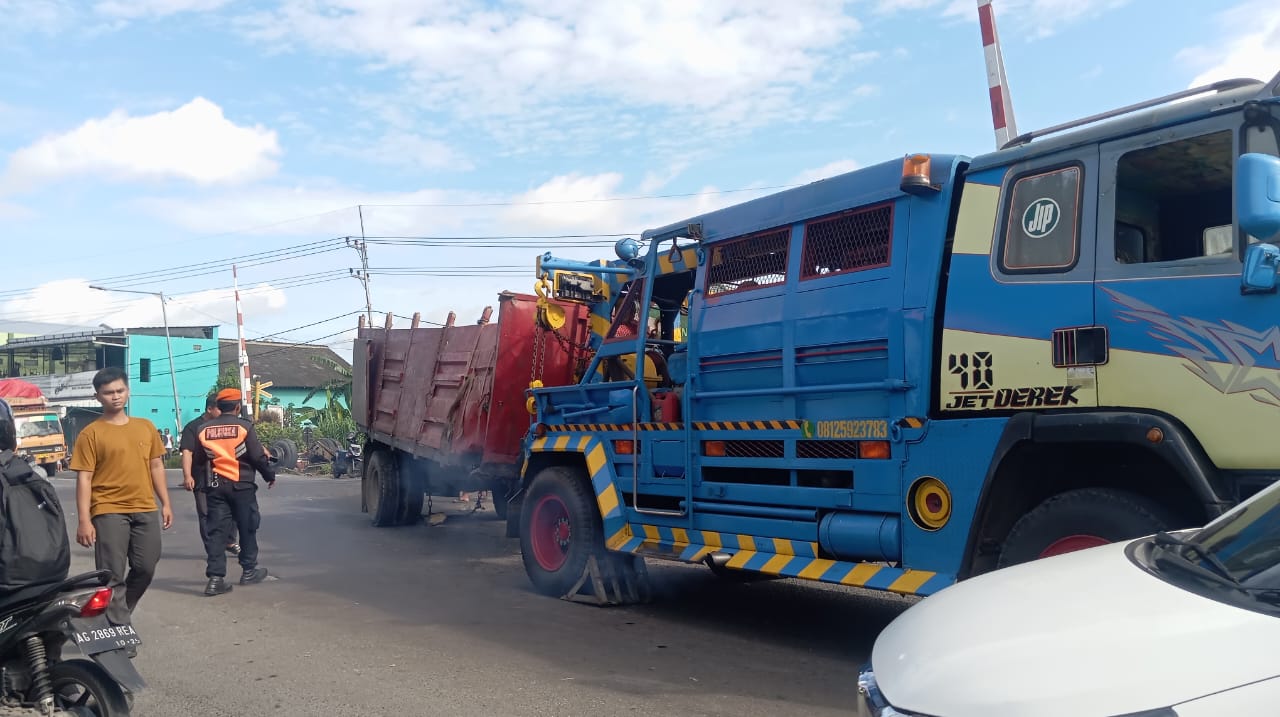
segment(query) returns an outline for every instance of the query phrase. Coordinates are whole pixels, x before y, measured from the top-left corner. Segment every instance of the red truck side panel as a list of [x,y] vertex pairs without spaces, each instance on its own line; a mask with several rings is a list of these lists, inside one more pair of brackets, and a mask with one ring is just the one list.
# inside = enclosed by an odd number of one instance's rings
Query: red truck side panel
[[[368,328],[360,330],[354,349],[353,413],[359,425],[375,439],[443,465],[479,468],[499,475],[513,472],[520,457],[520,441],[530,423],[524,393],[533,377],[548,385],[564,385],[573,381],[574,371],[586,357],[587,307],[564,305],[569,320],[561,331],[563,341],[535,326],[536,296],[506,293],[501,295],[497,324],[401,329]],[[543,356],[541,370],[534,368],[534,359],[539,350]]]

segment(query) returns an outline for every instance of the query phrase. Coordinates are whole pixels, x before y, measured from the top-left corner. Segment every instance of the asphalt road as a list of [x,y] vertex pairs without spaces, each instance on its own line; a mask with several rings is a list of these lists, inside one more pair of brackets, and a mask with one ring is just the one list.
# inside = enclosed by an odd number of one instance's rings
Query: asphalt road
[[[157,577],[133,618],[144,642],[135,663],[150,685],[134,705],[138,715],[616,715],[639,714],[724,715],[851,715],[856,675],[878,631],[911,603],[905,598],[792,581],[723,582],[704,567],[649,561],[657,600],[644,606],[599,609],[534,594],[520,564],[518,541],[508,540],[491,510],[466,515],[448,498],[435,504],[450,516],[442,525],[375,530],[359,511],[359,481],[285,476],[272,491],[262,490],[261,564],[277,578],[214,598],[203,597],[203,562],[191,495],[174,488],[175,524],[167,531]],[[74,481],[64,474],[55,479],[74,533]],[[73,544],[73,572],[92,569],[92,552]]]

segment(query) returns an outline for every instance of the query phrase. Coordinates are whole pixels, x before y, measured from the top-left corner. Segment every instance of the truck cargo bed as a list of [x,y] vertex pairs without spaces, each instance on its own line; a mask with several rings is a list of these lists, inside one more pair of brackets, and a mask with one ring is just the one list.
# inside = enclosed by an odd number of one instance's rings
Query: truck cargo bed
[[498,477],[515,476],[521,453],[520,441],[531,423],[524,393],[534,378],[549,386],[569,384],[586,359],[587,309],[577,305],[563,305],[569,320],[558,335],[536,326],[537,300],[535,296],[505,292],[499,296],[498,322],[400,329],[360,328],[353,352],[353,416],[370,441],[385,444],[441,466],[475,470]]

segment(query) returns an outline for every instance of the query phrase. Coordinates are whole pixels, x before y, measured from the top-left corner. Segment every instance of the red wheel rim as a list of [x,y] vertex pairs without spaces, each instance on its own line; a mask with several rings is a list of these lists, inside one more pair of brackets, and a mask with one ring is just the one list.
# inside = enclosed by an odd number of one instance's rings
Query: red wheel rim
[[535,505],[531,519],[530,533],[533,555],[540,568],[549,572],[555,572],[563,566],[567,559],[571,536],[571,528],[567,506],[558,496],[548,495],[541,498]]
[[1104,545],[1112,542],[1098,536],[1090,535],[1072,535],[1056,540],[1043,550],[1039,557],[1045,558]]

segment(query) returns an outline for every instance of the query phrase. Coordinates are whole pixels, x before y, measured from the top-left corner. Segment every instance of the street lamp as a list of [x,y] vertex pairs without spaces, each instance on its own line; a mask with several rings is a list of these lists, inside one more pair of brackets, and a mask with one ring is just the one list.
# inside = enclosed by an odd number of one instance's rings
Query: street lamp
[[164,327],[167,353],[170,366],[170,372],[175,411],[175,429],[179,435],[182,430],[180,401],[176,381],[176,367],[174,363],[171,340],[167,315],[167,308],[163,292],[154,292],[103,287],[90,284],[89,288],[107,292],[131,293],[149,295],[159,297],[162,309],[162,319]]

